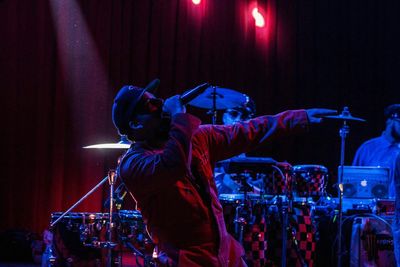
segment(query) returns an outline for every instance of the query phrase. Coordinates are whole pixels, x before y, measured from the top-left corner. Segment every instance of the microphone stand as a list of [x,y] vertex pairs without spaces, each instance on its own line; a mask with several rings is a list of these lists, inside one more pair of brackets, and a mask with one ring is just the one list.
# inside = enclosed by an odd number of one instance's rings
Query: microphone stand
[[[112,250],[117,244],[112,242],[112,238],[113,238],[112,234],[114,226],[113,219],[113,210],[114,200],[113,196],[114,186],[117,178],[115,170],[110,170],[107,176],[102,179],[99,183],[88,192],[80,199],[62,214],[60,217],[50,224],[51,229],[63,218],[72,210],[82,202],[102,185],[107,181],[109,181],[110,189],[110,195],[109,200],[110,204],[109,209],[109,217],[108,236],[108,242],[97,242],[94,245],[100,248],[108,248],[107,261],[107,266],[112,267]],[[55,257],[51,254],[49,259],[52,266],[55,262]]]

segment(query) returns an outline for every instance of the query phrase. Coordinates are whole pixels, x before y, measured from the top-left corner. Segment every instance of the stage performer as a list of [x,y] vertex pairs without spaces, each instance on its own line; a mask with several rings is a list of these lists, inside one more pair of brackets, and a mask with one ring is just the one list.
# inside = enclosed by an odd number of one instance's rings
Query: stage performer
[[148,86],[143,89],[135,86],[123,86],[115,97],[112,113],[113,122],[121,135],[125,135],[134,142],[121,161],[118,170],[118,174],[132,192],[159,253],[158,261],[168,266],[247,266],[242,257],[244,251],[240,244],[227,233],[222,211],[213,177],[213,169],[216,162],[267,144],[278,138],[283,138],[287,135],[307,131],[309,124],[321,122],[320,115],[335,114],[336,110],[314,109],[286,111],[273,116],[263,116],[229,126],[221,125],[200,125],[200,120],[194,116],[186,113],[179,95],[173,96],[164,101],[153,94],[155,86]]

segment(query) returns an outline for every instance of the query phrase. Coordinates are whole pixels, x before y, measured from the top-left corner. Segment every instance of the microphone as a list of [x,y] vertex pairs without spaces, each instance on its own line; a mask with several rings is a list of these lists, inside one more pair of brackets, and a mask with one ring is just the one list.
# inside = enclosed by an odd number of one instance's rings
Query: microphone
[[195,98],[206,90],[209,86],[209,84],[208,83],[204,83],[192,89],[185,92],[180,96],[180,100],[183,106],[187,104]]

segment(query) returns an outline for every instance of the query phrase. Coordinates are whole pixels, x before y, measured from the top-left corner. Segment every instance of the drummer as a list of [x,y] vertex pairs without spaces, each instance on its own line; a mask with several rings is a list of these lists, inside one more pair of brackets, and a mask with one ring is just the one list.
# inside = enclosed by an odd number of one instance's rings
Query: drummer
[[[246,95],[246,101],[241,105],[233,108],[229,108],[224,111],[222,117],[222,123],[225,125],[231,125],[237,122],[244,121],[248,120],[255,117],[256,111],[256,106],[254,101],[250,97]],[[239,194],[243,193],[242,187],[243,185],[236,179],[232,179],[232,175],[225,173],[222,167],[217,165],[215,169],[215,181],[219,194]],[[252,178],[248,176],[246,178],[247,185],[249,185],[252,187],[249,193],[255,193],[259,195],[260,191],[259,187],[255,186],[254,182],[248,181]],[[246,157],[245,153],[239,155],[236,157]]]

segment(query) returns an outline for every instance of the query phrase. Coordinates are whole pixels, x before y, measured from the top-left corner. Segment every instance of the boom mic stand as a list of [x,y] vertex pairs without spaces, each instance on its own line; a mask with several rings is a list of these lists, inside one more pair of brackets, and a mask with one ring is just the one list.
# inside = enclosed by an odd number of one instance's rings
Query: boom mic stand
[[[81,198],[66,211],[56,220],[50,224],[50,228],[52,228],[64,217],[72,210],[82,202],[102,185],[107,181],[109,181],[110,189],[110,195],[109,200],[110,204],[109,209],[109,215],[108,238],[108,242],[100,242],[95,245],[101,248],[108,248],[107,259],[107,265],[105,266],[111,267],[112,263],[112,250],[117,244],[112,242],[112,235],[114,226],[113,221],[113,210],[114,200],[113,196],[114,186],[117,178],[115,170],[110,170],[107,176]],[[55,263],[55,258],[51,254],[50,259],[51,264]]]

